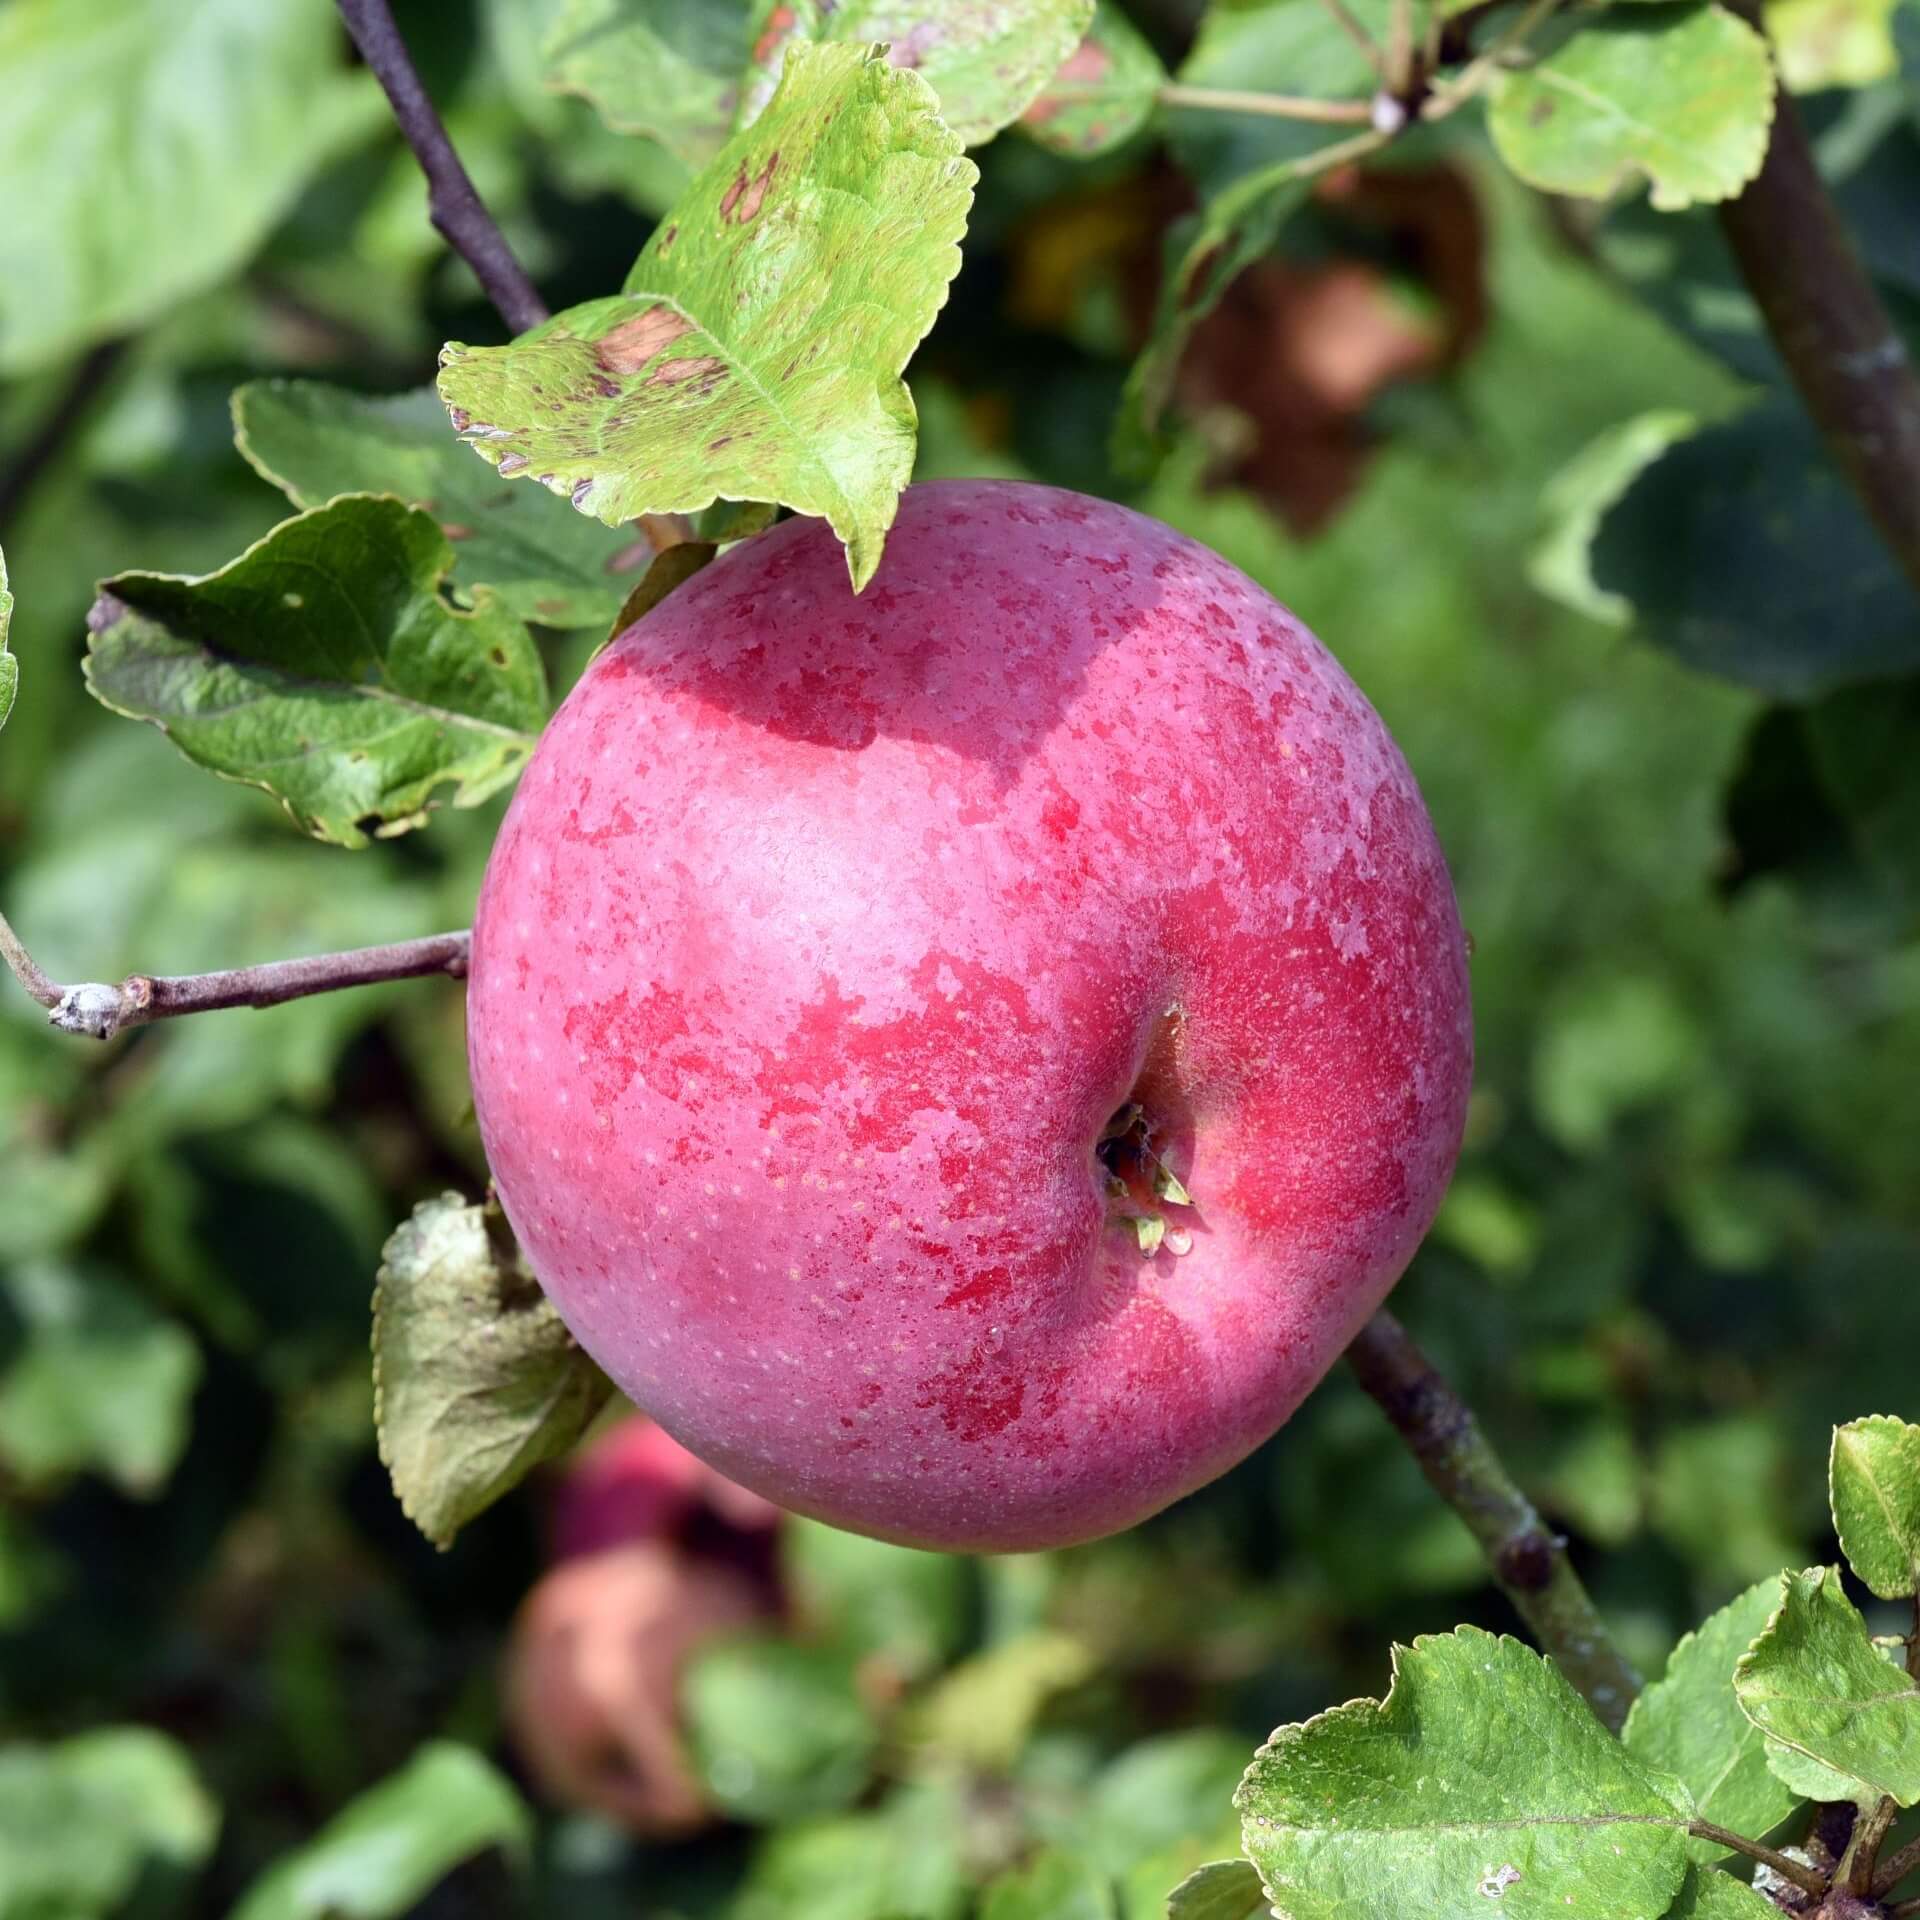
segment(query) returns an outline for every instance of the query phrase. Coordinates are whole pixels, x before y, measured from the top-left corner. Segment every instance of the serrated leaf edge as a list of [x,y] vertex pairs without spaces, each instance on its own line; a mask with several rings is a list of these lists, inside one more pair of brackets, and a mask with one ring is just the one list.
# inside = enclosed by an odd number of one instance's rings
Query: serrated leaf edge
[[[1872,1414],[1835,1426],[1832,1432],[1829,1459],[1830,1510],[1840,1545],[1849,1565],[1876,1596],[1884,1600],[1906,1598],[1920,1590],[1920,1561],[1910,1557],[1909,1571],[1914,1584],[1901,1594],[1883,1594],[1862,1576],[1840,1519],[1837,1502],[1833,1501],[1834,1469],[1839,1457],[1843,1436],[1859,1429],[1889,1426],[1905,1431],[1914,1431],[1913,1424],[1891,1414]],[[1899,1537],[1900,1527],[1880,1491],[1878,1482],[1862,1472],[1861,1477],[1867,1480],[1895,1538]],[[4,572],[0,570],[0,591],[5,588]]]

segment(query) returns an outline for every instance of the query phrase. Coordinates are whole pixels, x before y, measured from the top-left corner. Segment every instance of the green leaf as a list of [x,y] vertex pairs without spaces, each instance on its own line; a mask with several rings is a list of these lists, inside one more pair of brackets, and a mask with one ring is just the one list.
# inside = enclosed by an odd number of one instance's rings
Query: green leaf
[[1123,143],[1146,125],[1168,76],[1158,54],[1111,0],[1099,0],[1091,26],[1077,48],[1065,60],[1020,117],[1021,130],[1045,148],[1079,158],[1091,158]]
[[748,53],[749,0],[568,0],[544,42],[548,86],[588,98],[614,131],[654,138],[691,167],[706,165],[727,141],[738,99],[740,75]]
[[251,465],[301,509],[316,508],[345,493],[393,493],[432,515],[454,547],[453,581],[464,591],[491,585],[508,608],[522,619],[560,628],[601,626],[611,620],[653,551],[632,529],[603,527],[545,492],[502,482],[462,449],[431,386],[389,398],[371,398],[317,381],[259,380],[237,388],[232,398],[236,445]]
[[740,1895],[726,1907],[727,1920],[929,1920],[957,1920],[963,1910],[971,1911],[960,1844],[971,1814],[958,1782],[925,1781],[899,1788],[873,1811],[791,1823],[765,1832]]
[[349,74],[333,7],[319,0],[91,0],[16,0],[0,9],[0,73],[6,76],[7,110],[0,123],[0,367],[0,376],[19,373],[111,335],[133,331],[181,298],[221,280],[251,255],[315,168],[348,139],[377,125],[385,107],[370,76]]
[[1239,1736],[1208,1728],[1195,1728],[1140,1741],[1122,1753],[1097,1778],[1069,1835],[1061,1836],[1093,1865],[1115,1876],[1127,1874],[1149,1856],[1184,1842],[1205,1842],[1210,1853],[1232,1816],[1233,1797],[1246,1766],[1245,1743]]
[[1169,1894],[1166,1904],[1167,1920],[1252,1920],[1266,1913],[1266,1900],[1257,1871],[1248,1860],[1236,1859],[1209,1863],[1199,1868]]
[[655,553],[640,581],[633,587],[610,624],[607,636],[608,644],[703,569],[717,556],[718,548],[712,541],[679,541]]
[[23,1329],[22,1341],[0,1374],[0,1460],[27,1483],[48,1482],[75,1471],[100,1471],[131,1495],[149,1495],[164,1483],[187,1443],[191,1398],[201,1371],[196,1341],[117,1280],[50,1261],[27,1261],[0,1275],[0,1290]]
[[1046,1706],[1057,1696],[1085,1683],[1098,1668],[1096,1656],[1084,1642],[1062,1632],[1036,1629],[999,1642],[956,1667],[912,1707],[902,1732],[907,1742],[938,1755],[961,1757],[983,1771],[1005,1770],[1021,1754]]
[[1585,26],[1535,65],[1501,80],[1488,118],[1498,152],[1522,179],[1549,192],[1606,199],[1635,173],[1649,177],[1653,206],[1665,211],[1731,198],[1755,176],[1764,155],[1774,107],[1774,73],[1764,36],[1718,4],[1686,9],[1630,9]]
[[1690,1865],[1679,1898],[1665,1916],[1665,1920],[1778,1920],[1780,1909],[1748,1885],[1723,1872],[1696,1863]]
[[913,461],[913,403],[899,374],[945,298],[977,173],[935,114],[926,84],[858,47],[796,47],[770,109],[705,170],[641,254],[622,294],[574,308],[504,348],[445,347],[439,389],[457,427],[486,459],[508,474],[525,473],[610,524],[649,511],[694,511],[721,499],[772,500],[827,519],[846,546],[856,589],[870,579]]
[[966,146],[980,145],[1020,116],[1079,43],[1093,21],[1094,0],[757,0],[751,32],[751,60],[741,86],[735,127],[748,126],[767,108],[791,47],[799,43],[885,44],[890,63],[917,72],[935,90],[941,118]]
[[1920,766],[1910,748],[1920,726],[1920,677],[1910,675],[1896,682],[1877,682],[1837,690],[1802,711],[1803,731],[1821,782],[1863,856],[1910,902],[1920,902]]
[[974,1585],[970,1564],[960,1557],[901,1547],[796,1516],[784,1521],[781,1532],[781,1587],[797,1617],[859,1656],[882,1655],[902,1678],[917,1678],[950,1658],[966,1634]]
[[429,1539],[444,1549],[460,1528],[521,1481],[531,1469],[572,1446],[606,1402],[611,1384],[574,1341],[522,1259],[498,1216],[451,1193],[420,1204],[387,1240],[375,1294],[372,1342],[378,1446],[402,1507]]
[[1680,441],[1640,473],[1604,520],[1592,550],[1592,578],[1599,591],[1631,602],[1642,637],[1688,664],[1784,698],[1803,699],[1830,688],[1920,667],[1920,605],[1796,404],[1781,399]]
[[1001,1875],[985,1887],[980,1908],[980,1920],[1116,1920],[1112,1886],[1085,1862],[1067,1852],[1047,1849],[1025,1866]]
[[4,727],[16,697],[18,678],[18,664],[8,647],[8,634],[14,602],[13,596],[9,590],[4,552],[0,552],[0,727]]
[[1904,1806],[1920,1801],[1920,1689],[1873,1648],[1864,1620],[1842,1589],[1838,1570],[1830,1567],[1783,1575],[1781,1604],[1767,1630],[1736,1668],[1735,1690],[1745,1714],[1767,1735],[1768,1764],[1798,1794],[1816,1800],[1871,1800],[1887,1794]]
[[859,1796],[870,1776],[877,1732],[855,1686],[852,1660],[838,1652],[774,1639],[751,1639],[716,1647],[699,1654],[681,1678],[681,1703],[689,1744],[702,1780],[717,1804],[741,1819],[772,1823],[843,1808]]
[[132,572],[106,581],[91,613],[86,684],[106,707],[156,724],[197,764],[275,794],[307,832],[348,847],[419,824],[441,788],[451,785],[456,806],[474,806],[514,778],[531,752],[547,709],[544,669],[524,626],[483,590],[469,612],[441,596],[454,549],[430,516],[387,496],[351,495],[287,521],[222,570],[196,579]]
[[[1628,1751],[1651,1768],[1678,1777],[1692,1793],[1698,1817],[1729,1830],[1753,1836],[1765,1835],[1793,1811],[1800,1799],[1768,1768],[1764,1735],[1745,1715],[1732,1687],[1735,1667],[1767,1626],[1780,1595],[1777,1577],[1760,1582],[1711,1616],[1675,1647],[1662,1678],[1647,1688],[1634,1703],[1621,1734]],[[1711,1841],[1688,1840],[1695,1859],[1710,1863],[1724,1856]]]
[[1563,1916],[1570,1898],[1588,1920],[1640,1920],[1666,1911],[1685,1876],[1688,1800],[1680,1783],[1646,1768],[1611,1737],[1552,1665],[1517,1641],[1466,1627],[1394,1650],[1394,1680],[1385,1702],[1357,1701],[1277,1732],[1255,1758],[1238,1795],[1244,1842],[1276,1908],[1295,1920],[1481,1919],[1497,1900],[1503,1916]]
[[219,1808],[204,1789],[185,1753],[170,1739],[141,1727],[111,1727],[89,1732],[50,1746],[0,1746],[0,1920],[90,1920],[120,1911],[150,1865],[185,1873],[199,1866],[212,1849],[220,1823]]
[[1869,1416],[1835,1428],[1830,1463],[1830,1495],[1835,1528],[1853,1571],[1878,1598],[1889,1600],[1911,1597],[1920,1589],[1920,1427],[1891,1416]]
[[399,1920],[456,1866],[496,1846],[517,1857],[525,1853],[532,1835],[529,1813],[510,1783],[473,1749],[448,1742],[430,1742],[397,1773],[357,1797],[310,1842],[277,1862],[252,1885],[230,1920]]

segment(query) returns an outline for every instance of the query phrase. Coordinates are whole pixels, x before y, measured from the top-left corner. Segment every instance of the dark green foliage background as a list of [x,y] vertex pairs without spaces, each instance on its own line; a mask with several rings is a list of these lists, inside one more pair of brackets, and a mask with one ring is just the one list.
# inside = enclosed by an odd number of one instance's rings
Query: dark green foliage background
[[[1885,716],[1914,717],[1875,688],[1781,708],[1538,592],[1527,560],[1552,527],[1561,472],[1601,431],[1654,408],[1729,415],[1766,349],[1674,328],[1676,267],[1649,302],[1496,167],[1464,115],[1436,153],[1470,180],[1488,228],[1488,329],[1456,370],[1387,395],[1361,489],[1314,539],[1294,540],[1252,495],[1208,483],[1210,427],[1189,424],[1131,500],[1215,545],[1312,622],[1395,729],[1428,795],[1475,941],[1479,1084],[1455,1193],[1396,1301],[1574,1550],[1627,1647],[1650,1670],[1698,1616],[1759,1576],[1831,1556],[1822,1471],[1828,1426],[1872,1410],[1920,1416],[1920,1183],[1915,1177],[1920,998],[1913,790]],[[182,1024],[104,1054],[53,1038],[18,994],[0,1008],[0,1736],[39,1740],[138,1720],[181,1741],[225,1813],[212,1863],[189,1887],[145,1886],[152,1911],[222,1913],[267,1864],[436,1736],[468,1741],[502,1760],[494,1669],[507,1620],[539,1570],[540,1487],[524,1489],[437,1556],[403,1519],[373,1453],[366,1308],[382,1237],[415,1199],[485,1178],[466,1104],[458,990],[430,982]],[[1385,1685],[1388,1640],[1467,1621],[1513,1628],[1460,1525],[1431,1499],[1371,1405],[1338,1373],[1279,1437],[1221,1482],[1130,1536],[1056,1556],[938,1571],[877,1560],[836,1602],[901,1589],[898,1612],[846,1631],[867,1646],[954,1616],[948,1664],[1053,1630],[1085,1654],[1031,1717],[992,1661],[973,1673],[992,1711],[902,1718],[823,1821],[815,1754],[712,1840],[649,1851],[584,1818],[542,1809],[529,1880],[492,1853],[446,1882],[420,1912],[881,1916],[966,1912],[975,1887],[1050,1843],[1136,1885],[1142,1915],[1231,1829],[1230,1785],[1272,1725]],[[83,424],[4,523],[22,693],[0,745],[0,899],[56,977],[197,969],[465,924],[499,804],[354,855],[304,842],[263,795],[215,781],[85,698],[78,667],[93,581],[134,567],[195,572],[226,562],[288,510],[232,449],[227,396],[248,377],[295,372],[381,392],[423,382],[441,339],[496,340],[499,324],[435,242],[397,137],[376,123],[317,173],[242,273],[170,309],[132,339]],[[991,145],[954,296],[913,366],[925,473],[1008,472],[1114,492],[1105,444],[1128,362],[1123,299],[1095,272],[1042,322],[1018,289],[1094,192],[1154,193],[1163,162],[1144,144],[1085,168],[1012,138]],[[414,4],[402,17],[456,138],[555,307],[617,286],[672,182],[577,103],[531,97],[491,56],[495,6]],[[1672,510],[1629,501],[1594,556],[1601,588],[1772,616],[1723,543],[1686,547]],[[69,376],[62,365],[0,387],[0,448],[24,447]],[[773,1745],[819,1728],[774,1692],[751,1715]],[[546,640],[556,686],[578,669],[591,635]],[[1907,232],[1920,197],[1919,142],[1901,134]],[[1894,183],[1863,185],[1861,219],[1897,218]],[[1669,222],[1714,274],[1710,221]],[[1003,1754],[963,1737],[999,1712]],[[1317,227],[1282,244],[1346,245]]]

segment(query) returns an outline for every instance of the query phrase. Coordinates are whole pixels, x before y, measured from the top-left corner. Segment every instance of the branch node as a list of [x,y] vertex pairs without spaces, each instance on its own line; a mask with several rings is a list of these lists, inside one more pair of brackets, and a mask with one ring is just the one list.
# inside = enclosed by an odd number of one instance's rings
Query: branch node
[[120,988],[106,983],[80,983],[65,989],[57,1003],[48,1012],[49,1025],[62,1032],[103,1042],[112,1038],[120,1031],[126,1012],[125,998]]

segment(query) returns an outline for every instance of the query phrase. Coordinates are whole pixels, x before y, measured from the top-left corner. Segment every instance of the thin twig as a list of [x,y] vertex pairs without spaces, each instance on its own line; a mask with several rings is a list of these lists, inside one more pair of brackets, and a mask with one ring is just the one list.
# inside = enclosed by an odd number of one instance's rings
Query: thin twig
[[1412,72],[1414,42],[1412,0],[1390,0],[1388,34],[1385,52],[1386,90],[1397,99],[1404,99],[1409,91]]
[[1828,1878],[1817,1869],[1763,1844],[1704,1820],[1695,1819],[1688,1824],[1688,1835],[1742,1854],[1766,1866],[1804,1891],[1817,1896],[1825,1894],[1829,1887]]
[[1482,90],[1498,69],[1561,4],[1561,0],[1535,0],[1494,39],[1487,49],[1472,60],[1455,78],[1431,94],[1422,112],[1426,120],[1442,119],[1466,104]]
[[35,962],[4,917],[0,915],[0,955],[28,994],[49,1012],[49,1023],[60,1031],[104,1041],[132,1027],[191,1014],[241,1007],[266,1008],[299,998],[354,987],[437,974],[465,977],[472,936],[464,930],[409,941],[188,976],[131,975],[118,984],[88,983],[64,986],[50,979]]
[[520,334],[550,318],[548,310],[474,186],[422,84],[386,0],[337,0],[338,10],[352,38],[389,98],[399,127],[428,181],[431,224],[468,264],[512,334]]
[[1365,26],[1342,0],[1323,0],[1323,4],[1333,20],[1362,53],[1383,84],[1388,82],[1389,76],[1384,54]]
[[1167,106],[1337,124],[1366,124],[1372,115],[1368,100],[1328,100],[1251,91],[1223,90],[1168,83],[1158,88],[1157,99]]
[[1469,1409],[1393,1316],[1382,1309],[1348,1347],[1346,1357],[1362,1387],[1376,1400],[1434,1488],[1465,1522],[1486,1555],[1494,1577],[1543,1650],[1610,1729],[1617,1733],[1640,1686],[1639,1677],[1616,1648],[1601,1617],[1567,1558],[1564,1540],[1551,1533],[1506,1470]]
[[1834,1883],[1856,1896],[1866,1896],[1873,1882],[1875,1865],[1882,1845],[1898,1813],[1897,1803],[1890,1797],[1883,1796],[1873,1809],[1857,1816],[1845,1851],[1835,1871]]
[[126,351],[127,341],[114,339],[97,344],[81,359],[63,391],[25,445],[7,459],[0,480],[0,530],[9,525],[43,472],[55,459],[87,415],[93,403]]
[[[1782,87],[1762,167],[1740,195],[1717,208],[1720,224],[1776,347],[1828,451],[1907,578],[1920,589],[1920,383],[1901,337],[1860,260],[1818,169],[1796,104]],[[1735,11],[1764,32],[1758,0],[1736,0]]]
[[[1915,1839],[1879,1863],[1872,1882],[1872,1894],[1875,1899],[1880,1899],[1899,1885],[1901,1881],[1920,1868],[1920,1839]],[[1910,1904],[1920,1906],[1919,1902]]]

